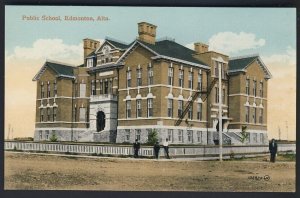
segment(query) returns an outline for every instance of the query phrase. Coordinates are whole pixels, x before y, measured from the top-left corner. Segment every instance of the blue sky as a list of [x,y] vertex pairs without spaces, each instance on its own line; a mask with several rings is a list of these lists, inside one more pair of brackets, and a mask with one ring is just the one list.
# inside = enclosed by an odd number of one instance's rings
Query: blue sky
[[[214,34],[221,32],[231,32],[238,33],[242,32],[253,33],[259,39],[264,39],[266,44],[256,49],[243,50],[242,54],[253,53],[259,53],[265,55],[270,55],[276,53],[282,53],[289,46],[296,48],[296,9],[292,8],[186,8],[126,7],[80,7],[68,6],[64,7],[50,6],[6,6],[5,13],[5,49],[10,52],[17,46],[29,47],[37,38],[45,38],[50,39],[57,38],[61,39],[67,44],[78,44],[82,39],[87,37],[94,38],[102,38],[109,36],[123,41],[130,42],[137,36],[137,22],[146,21],[154,24],[158,26],[157,33],[157,38],[167,36],[173,37],[178,42],[184,45],[197,41],[207,42]],[[109,17],[110,21],[94,22],[68,22],[22,21],[22,15],[31,16],[43,16],[41,15],[62,16],[68,15],[77,16],[105,16]]]

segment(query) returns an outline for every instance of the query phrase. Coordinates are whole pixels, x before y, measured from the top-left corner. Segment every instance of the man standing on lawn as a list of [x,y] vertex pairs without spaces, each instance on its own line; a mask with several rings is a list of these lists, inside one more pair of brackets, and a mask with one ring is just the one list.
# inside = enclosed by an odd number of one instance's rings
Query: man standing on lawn
[[274,163],[275,163],[275,161],[277,150],[277,142],[276,144],[275,139],[272,139],[270,143],[269,144],[270,157],[270,161]]
[[138,158],[138,154],[140,147],[140,142],[139,144],[138,139],[136,139],[134,145],[133,143],[134,153],[134,158]]
[[166,140],[163,144],[163,146],[165,153],[167,159],[170,159],[169,154],[169,147],[168,138],[166,138]]

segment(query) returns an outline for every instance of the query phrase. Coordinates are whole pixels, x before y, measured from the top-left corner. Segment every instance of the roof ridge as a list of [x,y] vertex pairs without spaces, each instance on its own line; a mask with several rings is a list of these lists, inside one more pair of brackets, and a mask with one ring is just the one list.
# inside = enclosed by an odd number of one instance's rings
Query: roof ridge
[[246,58],[255,57],[259,56],[259,54],[257,53],[253,54],[238,56],[229,58],[229,60],[234,60]]
[[106,36],[105,39],[105,40],[109,40],[112,41],[117,42],[124,45],[128,45],[128,43],[126,43],[123,41],[110,37]]
[[175,38],[166,36],[156,39],[156,43],[157,42],[166,41],[164,40],[175,42]]
[[76,65],[73,65],[71,64],[58,61],[49,59],[46,59],[46,62],[58,64],[65,66],[72,67],[76,67]]

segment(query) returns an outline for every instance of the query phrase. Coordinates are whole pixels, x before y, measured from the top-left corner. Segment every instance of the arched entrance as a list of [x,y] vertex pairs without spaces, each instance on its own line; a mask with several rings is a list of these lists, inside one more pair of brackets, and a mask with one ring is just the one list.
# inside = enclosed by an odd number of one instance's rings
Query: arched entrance
[[105,126],[105,113],[103,111],[99,111],[97,114],[97,132],[104,130]]

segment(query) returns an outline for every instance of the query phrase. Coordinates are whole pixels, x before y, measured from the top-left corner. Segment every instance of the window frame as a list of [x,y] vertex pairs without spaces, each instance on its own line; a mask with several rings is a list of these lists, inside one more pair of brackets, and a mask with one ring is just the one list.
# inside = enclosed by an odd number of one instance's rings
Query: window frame
[[168,85],[172,85],[171,86],[173,85],[174,73],[174,68],[170,66],[168,69]]
[[142,117],[142,100],[141,99],[137,99],[136,102],[136,117],[138,118]]
[[126,103],[126,118],[131,118],[131,100],[127,100]]
[[148,98],[147,101],[147,117],[153,117],[153,98]]
[[168,117],[171,117],[172,119],[173,115],[173,99],[168,98],[167,105],[167,111]]

